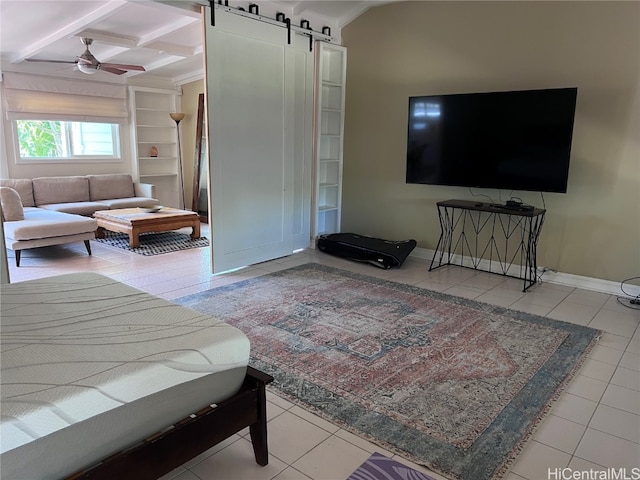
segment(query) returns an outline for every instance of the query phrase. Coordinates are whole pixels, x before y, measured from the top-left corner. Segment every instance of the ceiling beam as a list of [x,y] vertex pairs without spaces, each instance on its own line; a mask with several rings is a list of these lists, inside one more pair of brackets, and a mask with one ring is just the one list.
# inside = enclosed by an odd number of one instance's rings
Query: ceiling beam
[[145,47],[151,43],[160,39],[184,27],[197,23],[201,22],[201,17],[199,16],[196,18],[186,16],[188,17],[183,17],[176,21],[168,25],[166,25],[148,34],[143,36],[139,39],[138,46]]
[[[169,65],[178,61],[183,60],[183,57],[177,57],[168,57],[158,61],[152,63],[145,66],[147,72],[151,72],[156,69],[165,66]],[[131,71],[132,75],[143,73],[139,72]]]
[[104,4],[102,4],[90,13],[82,17],[71,22],[64,27],[53,33],[30,44],[21,50],[9,60],[12,63],[18,63],[37,54],[56,41],[73,36],[86,29],[87,26],[110,16],[120,9],[127,5],[127,0],[112,0]]
[[100,43],[115,46],[129,48],[135,48],[138,44],[138,39],[121,35],[102,32],[99,32],[94,30],[86,29],[76,34],[76,36],[84,38],[90,38]]
[[166,42],[158,41],[156,42],[151,42],[145,45],[145,49],[146,48],[157,50],[160,52],[183,57],[189,57],[194,55],[199,52],[197,48],[185,46],[181,46]]
[[159,9],[169,10],[175,13],[177,7],[182,15],[190,16],[194,18],[200,18],[200,10],[202,5],[209,5],[208,1],[186,0],[138,0],[138,3],[144,4],[146,6]]
[[[121,47],[114,46],[110,46],[108,49],[101,51],[98,61],[102,62],[107,63],[115,57],[120,54],[125,53],[128,49]],[[125,63],[123,62],[116,62],[114,63]]]

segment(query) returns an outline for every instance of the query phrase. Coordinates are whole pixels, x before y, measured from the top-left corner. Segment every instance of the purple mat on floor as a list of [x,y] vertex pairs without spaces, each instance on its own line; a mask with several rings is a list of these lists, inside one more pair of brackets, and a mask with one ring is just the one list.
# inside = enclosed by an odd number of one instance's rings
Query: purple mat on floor
[[347,480],[435,480],[427,475],[409,467],[378,453],[373,453],[362,465],[349,476]]

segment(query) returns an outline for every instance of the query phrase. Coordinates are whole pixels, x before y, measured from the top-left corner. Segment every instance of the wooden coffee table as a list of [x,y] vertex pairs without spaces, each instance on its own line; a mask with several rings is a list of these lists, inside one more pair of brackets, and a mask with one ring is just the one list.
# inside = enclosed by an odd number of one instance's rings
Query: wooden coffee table
[[176,209],[164,206],[159,212],[149,213],[139,208],[104,210],[94,212],[93,216],[97,221],[98,227],[96,238],[105,238],[105,230],[129,234],[129,247],[139,247],[139,234],[150,232],[163,232],[175,230],[186,227],[192,227],[191,239],[200,238],[200,220],[197,212]]

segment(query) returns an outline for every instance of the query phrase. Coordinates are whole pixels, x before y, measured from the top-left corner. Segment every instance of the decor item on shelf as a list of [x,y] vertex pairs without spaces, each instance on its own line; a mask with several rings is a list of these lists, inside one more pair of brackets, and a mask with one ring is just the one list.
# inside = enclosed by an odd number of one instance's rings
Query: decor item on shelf
[[186,114],[181,112],[169,113],[171,119],[175,121],[177,130],[177,153],[179,164],[179,171],[180,193],[180,208],[184,208],[184,188],[183,175],[181,153],[180,130],[179,123],[185,118]]
[[177,303],[216,317],[241,329],[251,339],[251,365],[275,377],[273,386],[292,402],[417,464],[457,480],[485,480],[501,478],[576,372],[602,332],[586,327],[330,267],[310,263],[177,299]]
[[158,155],[158,150],[156,146],[152,146],[150,150],[150,157],[157,157]]

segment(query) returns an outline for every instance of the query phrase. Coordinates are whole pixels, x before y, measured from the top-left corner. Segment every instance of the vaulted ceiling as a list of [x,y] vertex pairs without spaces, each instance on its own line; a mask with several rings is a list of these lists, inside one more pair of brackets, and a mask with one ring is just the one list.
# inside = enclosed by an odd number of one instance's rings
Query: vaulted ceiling
[[[55,75],[82,76],[74,62],[85,50],[81,38],[94,39],[89,51],[101,62],[143,66],[146,72],[130,71],[120,76],[124,79],[136,76],[151,76],[177,83],[183,83],[202,75],[203,62],[202,51],[202,28],[200,20],[200,5],[209,5],[206,0],[0,0],[0,66],[2,70]],[[314,29],[319,30],[325,24],[337,30],[372,6],[389,2],[384,0],[261,0],[254,2],[264,11],[282,12],[293,18],[310,18]],[[93,78],[114,80],[115,75],[99,70]],[[228,6],[248,8],[249,2],[229,0]],[[28,60],[54,60],[58,62],[32,62]]]

